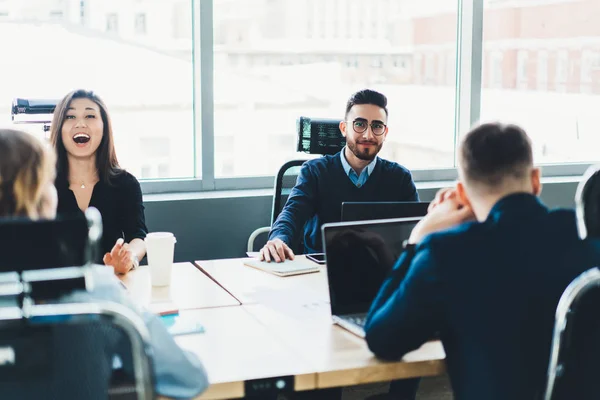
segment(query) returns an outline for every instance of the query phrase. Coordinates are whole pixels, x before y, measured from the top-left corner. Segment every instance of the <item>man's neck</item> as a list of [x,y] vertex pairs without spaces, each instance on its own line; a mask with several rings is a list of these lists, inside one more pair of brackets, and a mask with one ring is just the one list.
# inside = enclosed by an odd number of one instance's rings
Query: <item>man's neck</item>
[[69,173],[69,181],[77,181],[75,182],[83,181],[87,183],[94,181],[98,178],[98,174],[96,166],[96,158],[95,154],[88,158],[82,158],[68,157]]
[[345,157],[348,163],[356,173],[359,177],[362,172],[372,161],[364,160],[360,159],[354,155],[347,145],[344,151]]

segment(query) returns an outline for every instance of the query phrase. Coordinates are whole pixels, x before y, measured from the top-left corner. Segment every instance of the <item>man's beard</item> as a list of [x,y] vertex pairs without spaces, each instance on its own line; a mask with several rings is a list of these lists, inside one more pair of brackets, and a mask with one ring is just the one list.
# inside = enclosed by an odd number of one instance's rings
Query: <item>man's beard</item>
[[358,147],[358,143],[354,142],[347,141],[347,146],[356,157],[361,160],[366,161],[372,161],[377,155],[382,148],[383,142],[375,145],[371,153],[371,148],[367,148],[361,151]]

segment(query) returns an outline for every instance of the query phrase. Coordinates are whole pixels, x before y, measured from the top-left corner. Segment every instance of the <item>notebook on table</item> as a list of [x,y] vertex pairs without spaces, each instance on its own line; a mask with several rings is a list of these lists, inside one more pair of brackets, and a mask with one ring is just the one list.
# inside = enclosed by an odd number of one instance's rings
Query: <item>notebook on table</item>
[[178,313],[168,313],[170,314],[161,315],[160,319],[167,329],[170,334],[174,336],[186,335],[189,334],[204,333],[205,331],[204,327],[199,319],[189,314],[181,315]]
[[303,256],[296,256],[294,260],[289,260],[287,259],[283,262],[278,263],[273,261],[269,262],[264,261],[254,258],[244,259],[244,265],[264,271],[275,275],[284,277],[289,276],[311,273],[318,272],[320,271],[318,264],[312,261],[307,259]]
[[402,252],[404,240],[409,238],[411,231],[421,218],[402,218],[396,219],[356,222],[329,223],[322,226],[323,247],[325,251],[331,311],[333,322],[361,337],[365,337],[364,326],[366,316],[372,303],[380,288]]

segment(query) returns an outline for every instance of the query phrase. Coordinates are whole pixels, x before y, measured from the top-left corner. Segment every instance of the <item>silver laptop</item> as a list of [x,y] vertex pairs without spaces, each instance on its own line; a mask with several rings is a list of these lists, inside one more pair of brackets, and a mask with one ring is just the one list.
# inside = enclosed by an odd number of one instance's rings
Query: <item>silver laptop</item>
[[364,328],[365,318],[373,301],[381,286],[401,254],[403,241],[409,238],[411,231],[422,217],[406,218],[352,222],[329,223],[322,226],[322,238],[326,261],[331,308],[333,322],[361,337],[365,337]]

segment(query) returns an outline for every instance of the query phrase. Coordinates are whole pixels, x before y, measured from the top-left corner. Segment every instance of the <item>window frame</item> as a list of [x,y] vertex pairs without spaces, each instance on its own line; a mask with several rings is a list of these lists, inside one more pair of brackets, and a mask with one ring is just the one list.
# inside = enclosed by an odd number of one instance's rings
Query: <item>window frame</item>
[[[194,178],[178,179],[144,179],[140,181],[144,194],[200,192],[241,190],[273,188],[275,170],[271,176],[215,178],[214,107],[214,79],[213,4],[215,0],[191,0],[193,47],[192,52],[194,89],[193,93],[194,107]],[[449,182],[457,179],[456,160],[456,151],[460,135],[467,132],[480,117],[482,80],[484,0],[458,0],[455,86],[456,90],[455,98],[454,155],[454,168],[417,170],[412,170],[414,180],[420,182]],[[582,175],[591,163],[564,163],[563,164],[541,165],[545,177],[562,177]]]

